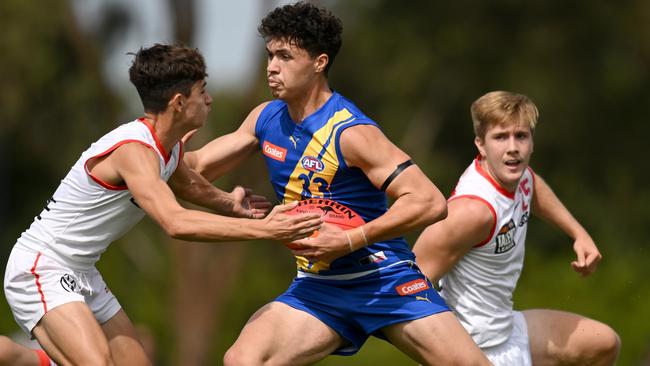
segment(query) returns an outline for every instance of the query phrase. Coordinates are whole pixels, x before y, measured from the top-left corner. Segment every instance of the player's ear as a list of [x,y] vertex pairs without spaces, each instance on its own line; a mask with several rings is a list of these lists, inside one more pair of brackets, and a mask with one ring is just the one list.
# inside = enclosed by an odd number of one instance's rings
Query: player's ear
[[486,155],[484,144],[484,142],[481,138],[477,136],[474,141],[475,145],[477,148],[481,157],[485,157]]
[[329,62],[329,58],[327,54],[321,54],[315,58],[314,61],[314,71],[318,73],[323,72],[326,68],[326,67]]
[[184,96],[180,93],[176,93],[170,100],[168,103],[168,108],[170,108],[175,111],[178,112],[182,111],[184,105],[186,101]]

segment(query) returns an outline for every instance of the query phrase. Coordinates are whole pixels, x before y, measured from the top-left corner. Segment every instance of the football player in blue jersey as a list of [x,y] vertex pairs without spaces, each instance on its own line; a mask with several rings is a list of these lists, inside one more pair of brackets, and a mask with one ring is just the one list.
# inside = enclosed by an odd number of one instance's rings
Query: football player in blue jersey
[[[485,365],[489,363],[423,274],[416,268],[414,255],[401,234],[443,219],[446,215],[446,202],[440,191],[411,160],[409,156],[390,141],[375,122],[361,112],[353,103],[330,88],[327,75],[341,44],[342,26],[340,20],[325,9],[303,2],[275,8],[262,21],[258,29],[266,42],[268,84],[275,99],[255,107],[236,131],[215,140],[196,152],[187,154],[186,161],[211,181],[259,149],[263,154],[274,190],[281,202],[321,198],[334,201],[362,216],[365,224],[348,230],[324,223],[318,236],[290,244],[297,259],[298,273],[288,290],[254,314],[224,358],[224,365],[298,365],[311,364],[331,354],[350,355],[356,352],[370,335],[381,337],[421,364],[468,365]],[[387,196],[396,200],[387,208]]]

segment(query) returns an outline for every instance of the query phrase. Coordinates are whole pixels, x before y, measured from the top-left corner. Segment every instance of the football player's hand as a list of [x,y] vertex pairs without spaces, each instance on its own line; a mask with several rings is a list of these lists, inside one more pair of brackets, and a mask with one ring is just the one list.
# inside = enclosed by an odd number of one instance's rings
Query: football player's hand
[[292,242],[289,246],[291,248],[294,255],[304,257],[312,263],[319,262],[319,261],[329,263],[337,258],[350,253],[350,246],[348,238],[344,230],[335,225],[324,222],[316,234],[310,237]]
[[587,235],[576,238],[573,247],[577,257],[577,259],[571,263],[572,268],[577,272],[583,276],[587,276],[595,271],[602,257],[602,256],[591,237]]

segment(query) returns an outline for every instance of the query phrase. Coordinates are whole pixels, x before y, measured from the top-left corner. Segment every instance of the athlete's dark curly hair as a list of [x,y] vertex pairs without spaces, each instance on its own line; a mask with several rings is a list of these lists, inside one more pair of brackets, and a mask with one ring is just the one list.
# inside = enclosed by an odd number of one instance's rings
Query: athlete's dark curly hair
[[130,81],[134,84],[142,101],[145,112],[159,113],[165,110],[169,101],[176,93],[180,93],[186,97],[190,95],[192,86],[198,81],[203,80],[207,76],[204,58],[197,49],[179,45],[156,44],[149,48],[141,48],[135,55],[132,65],[129,70]]
[[328,55],[329,61],[325,69],[326,75],[333,62],[342,44],[342,22],[329,11],[306,2],[301,1],[296,3],[276,8],[266,15],[262,20],[258,30],[260,34],[267,42],[273,39],[285,39],[289,42],[294,42],[299,47],[306,50],[310,56],[315,57],[323,53]]

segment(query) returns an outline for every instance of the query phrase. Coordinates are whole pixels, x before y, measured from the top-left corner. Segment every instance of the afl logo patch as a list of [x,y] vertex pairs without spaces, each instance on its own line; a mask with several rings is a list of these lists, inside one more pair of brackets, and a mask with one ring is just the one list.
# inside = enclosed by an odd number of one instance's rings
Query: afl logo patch
[[302,158],[301,163],[304,168],[310,171],[315,172],[321,172],[324,168],[324,163],[319,159],[315,157],[311,156],[306,156]]

